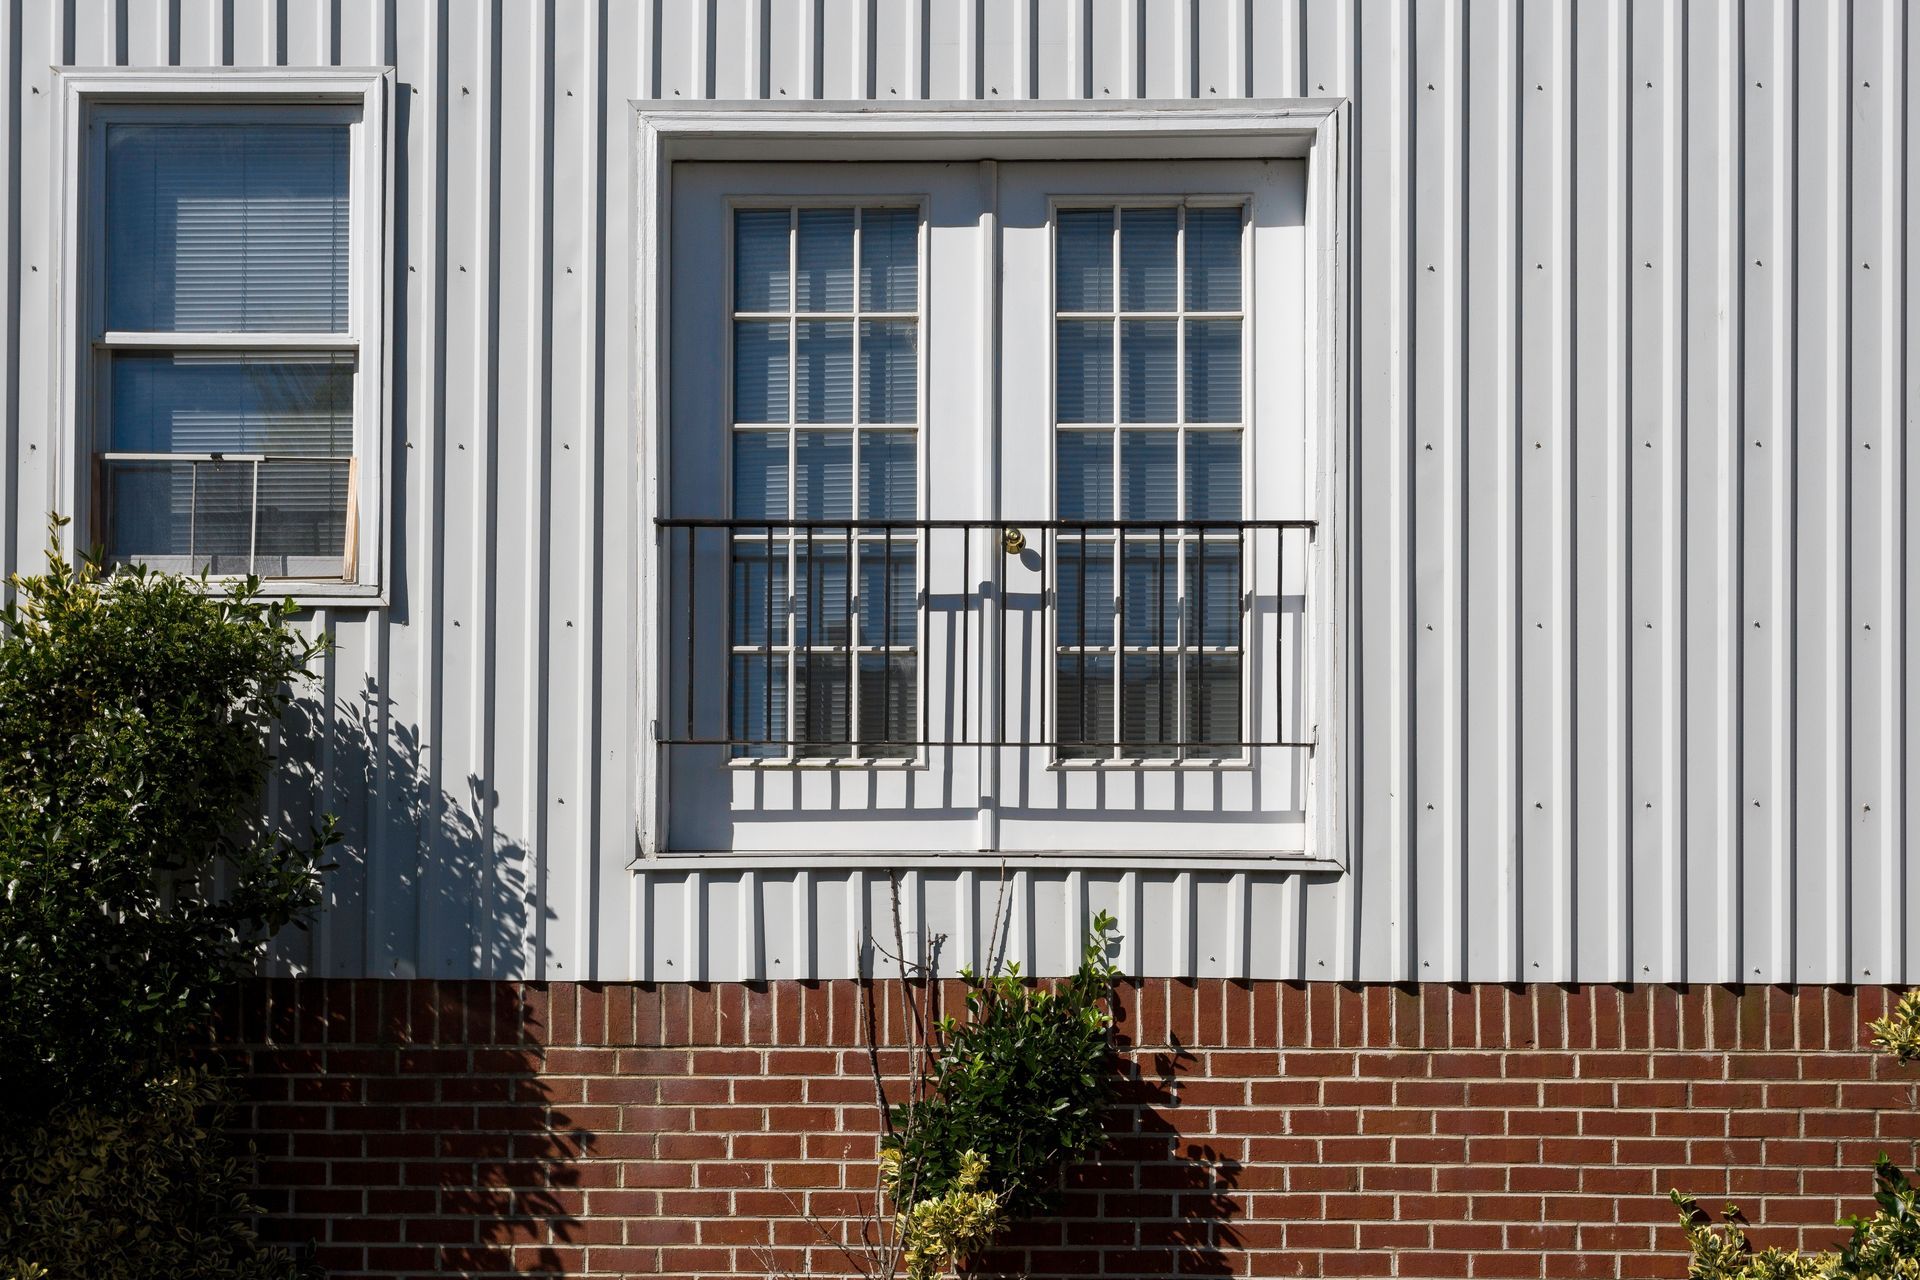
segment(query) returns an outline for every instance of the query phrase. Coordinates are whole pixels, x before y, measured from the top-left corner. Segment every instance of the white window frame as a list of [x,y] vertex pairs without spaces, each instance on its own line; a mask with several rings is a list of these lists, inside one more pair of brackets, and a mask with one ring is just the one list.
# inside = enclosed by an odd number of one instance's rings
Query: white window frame
[[53,285],[58,302],[53,395],[55,501],[74,522],[77,545],[93,541],[101,514],[94,460],[103,442],[98,389],[102,349],[140,343],[138,335],[118,335],[108,344],[104,311],[104,183],[97,131],[103,119],[213,117],[228,112],[258,120],[296,118],[317,108],[335,108],[353,116],[349,182],[349,305],[346,334],[195,333],[187,343],[156,339],[165,349],[339,351],[355,357],[353,432],[356,481],[348,525],[356,534],[346,553],[352,574],[343,578],[279,578],[262,581],[261,593],[310,605],[383,606],[389,602],[391,384],[388,316],[392,254],[392,69],[384,68],[224,70],[58,68],[57,151],[61,158],[60,177],[52,194],[59,245]]
[[[1287,853],[1141,857],[1094,851],[982,856],[991,862],[1071,866],[1177,865],[1186,870],[1302,867],[1334,871],[1347,866],[1351,790],[1345,782],[1345,730],[1353,722],[1346,670],[1351,607],[1346,568],[1352,426],[1348,363],[1349,106],[1343,98],[1224,103],[1142,102],[1118,109],[1099,104],[921,104],[908,108],[832,102],[775,110],[757,102],[664,110],[636,100],[631,155],[639,195],[633,247],[632,397],[637,435],[640,591],[633,626],[639,709],[632,751],[637,783],[636,872],[667,865],[814,866],[819,858],[723,854],[683,855],[664,851],[663,784],[656,745],[668,708],[662,631],[665,579],[652,519],[674,510],[663,488],[667,475],[670,356],[673,166],[681,161],[1128,161],[1305,159],[1307,163],[1306,437],[1307,517],[1317,525],[1308,563],[1309,645],[1304,691],[1312,737],[1305,850]],[[968,854],[836,856],[835,866],[964,866]]]

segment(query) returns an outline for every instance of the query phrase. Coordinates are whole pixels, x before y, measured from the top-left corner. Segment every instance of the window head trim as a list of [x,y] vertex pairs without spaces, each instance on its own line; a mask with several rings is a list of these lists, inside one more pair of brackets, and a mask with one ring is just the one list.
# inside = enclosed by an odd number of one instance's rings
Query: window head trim
[[61,160],[52,195],[56,250],[52,285],[57,303],[50,419],[55,427],[47,504],[91,531],[99,506],[92,474],[97,431],[95,343],[127,336],[106,334],[97,279],[103,260],[100,171],[92,139],[97,124],[134,114],[143,121],[174,123],[219,118],[269,119],[297,108],[302,118],[351,116],[349,306],[345,334],[194,334],[190,345],[208,350],[228,346],[316,351],[346,345],[358,355],[353,410],[355,483],[347,519],[357,532],[347,551],[350,577],[338,579],[274,578],[263,583],[262,595],[289,595],[305,606],[380,607],[390,601],[390,445],[392,430],[390,327],[387,322],[394,257],[392,227],[392,106],[396,76],[391,68],[138,69],[56,67],[55,149]]

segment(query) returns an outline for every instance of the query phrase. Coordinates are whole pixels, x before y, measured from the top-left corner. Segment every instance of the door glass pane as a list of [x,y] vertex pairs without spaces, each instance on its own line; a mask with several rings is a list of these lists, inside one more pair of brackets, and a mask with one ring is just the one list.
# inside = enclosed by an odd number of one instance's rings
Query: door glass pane
[[776,653],[770,658],[764,655],[733,655],[730,672],[730,737],[736,741],[734,754],[749,757],[777,757],[786,754],[787,722],[786,657]]
[[1130,430],[1121,432],[1121,518],[1129,520],[1174,520],[1178,518],[1175,459],[1179,436],[1177,430]]
[[1121,282],[1121,309],[1127,311],[1174,311],[1178,305],[1177,250],[1180,209],[1175,208],[1126,209],[1122,214],[1120,241]]
[[909,312],[917,310],[918,250],[918,212],[909,208],[863,210],[861,216],[861,308],[868,311]]
[[1192,311],[1238,311],[1241,306],[1241,257],[1242,211],[1238,208],[1189,208],[1186,219],[1186,309]]
[[1096,745],[1114,742],[1114,665],[1112,655],[1062,654],[1056,663],[1056,720],[1059,757],[1070,759],[1111,757],[1114,753],[1111,746]]
[[733,418],[737,422],[760,423],[788,421],[788,327],[786,322],[736,321],[734,328]]
[[863,321],[860,325],[861,402],[860,421],[872,423],[913,423],[917,413],[917,324],[913,321]]
[[850,209],[803,209],[798,211],[796,294],[796,310],[804,312],[844,312],[853,310],[853,249],[854,211]]
[[1092,210],[1062,210],[1058,216],[1055,252],[1056,268],[1056,305],[1060,311],[1111,311],[1114,212],[1108,209]]
[[1059,518],[1067,520],[1092,520],[1111,519],[1113,515],[1113,436],[1111,431],[1064,431],[1057,434],[1057,500]]
[[741,210],[735,216],[734,277],[734,309],[740,311],[787,311],[789,302],[790,216],[788,209],[773,210]]
[[1187,339],[1188,421],[1199,423],[1237,422],[1241,420],[1241,322],[1236,319],[1188,320]]
[[1056,389],[1058,420],[1063,423],[1105,423],[1113,421],[1113,322],[1109,320],[1063,320],[1058,321]]
[[1189,432],[1186,443],[1187,517],[1197,520],[1238,520],[1242,514],[1241,433],[1237,430]]
[[860,450],[861,517],[872,519],[912,519],[917,509],[917,479],[916,436],[913,432],[868,430],[861,433]]
[[795,444],[795,516],[800,519],[843,519],[852,514],[852,432],[844,430],[797,432]]
[[852,421],[853,325],[848,321],[800,321],[797,325],[795,348],[795,421],[807,423],[843,423]]
[[733,514],[745,518],[785,518],[787,511],[788,483],[788,437],[785,431],[734,432],[733,439]]
[[281,123],[277,124],[112,124],[106,131],[106,269],[108,328],[118,330],[346,332],[349,295],[349,187],[350,125]]
[[1121,421],[1129,423],[1170,423],[1176,421],[1177,389],[1177,320],[1125,320],[1121,329]]

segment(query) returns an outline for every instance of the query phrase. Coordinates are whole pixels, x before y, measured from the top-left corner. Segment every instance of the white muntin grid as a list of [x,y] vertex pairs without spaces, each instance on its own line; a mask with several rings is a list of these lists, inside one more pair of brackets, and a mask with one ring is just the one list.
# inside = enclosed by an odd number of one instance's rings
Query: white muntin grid
[[[734,527],[729,533],[727,714],[736,762],[756,765],[916,760],[922,685],[925,620],[919,607],[923,543],[914,529],[873,529],[860,521],[902,518],[890,483],[887,508],[872,515],[862,510],[865,491],[863,447],[872,434],[902,435],[912,440],[912,517],[918,516],[924,479],[925,353],[922,340],[925,289],[924,218],[917,203],[883,197],[859,202],[789,200],[735,203],[727,276],[730,321],[728,327],[729,515],[742,516],[732,506],[740,438],[751,435],[784,437],[784,516],[769,516],[766,528]],[[803,213],[846,212],[853,216],[848,308],[800,306],[800,234]],[[739,309],[735,295],[739,215],[774,212],[788,215],[785,307],[766,310]],[[847,326],[851,382],[848,421],[800,421],[800,329],[802,324]],[[783,326],[785,346],[784,420],[740,420],[733,402],[738,353],[732,346],[743,322]],[[913,308],[906,310],[863,307],[866,219],[880,212],[913,217]],[[908,421],[870,421],[862,360],[867,325],[906,326],[913,348],[913,414]],[[845,511],[799,511],[802,438],[847,437]],[[737,633],[732,611],[742,565],[760,566],[757,620],[764,629],[759,643]],[[767,664],[760,696],[761,737],[748,733],[753,710],[736,706],[736,669],[757,658]],[[880,733],[862,732],[862,667],[868,659],[880,660]],[[836,702],[844,706],[845,741],[813,739],[816,682],[828,685],[823,719],[831,721]],[[832,643],[823,598],[833,573],[841,572],[843,638]],[[844,513],[846,526],[828,531],[782,529],[794,519],[839,519]],[[866,600],[863,575],[878,560],[878,605]],[[877,612],[881,643],[863,636],[863,615],[871,607]],[[912,640],[894,641],[901,607],[911,610]],[[895,576],[909,570],[903,606]],[[776,591],[774,565],[784,569],[784,585]],[[798,589],[805,566],[805,599]],[[804,610],[805,642],[798,639]]]
[[[1055,438],[1108,434],[1106,519],[1157,518],[1126,510],[1125,440],[1133,433],[1166,433],[1174,441],[1172,514],[1161,529],[1058,531],[1057,540],[1075,549],[1080,643],[1066,643],[1056,609],[1050,713],[1054,718],[1056,753],[1062,763],[1221,761],[1240,759],[1249,710],[1244,608],[1249,547],[1243,530],[1182,527],[1187,516],[1189,443],[1196,435],[1232,435],[1241,445],[1239,509],[1223,519],[1244,517],[1247,503],[1245,454],[1246,380],[1246,224],[1243,200],[1149,199],[1083,201],[1055,206],[1056,281],[1061,213],[1110,213],[1105,310],[1062,309],[1055,294],[1055,343],[1063,322],[1095,322],[1108,326],[1107,420],[1066,422],[1060,413],[1061,384],[1057,351],[1053,380]],[[1239,308],[1190,309],[1187,215],[1197,209],[1230,209],[1240,215]],[[1236,421],[1190,421],[1189,321],[1232,322],[1239,326],[1240,414]],[[1124,411],[1122,341],[1130,322],[1170,323],[1174,333],[1173,417],[1166,421],[1128,421]],[[1123,294],[1123,247],[1127,215],[1151,211],[1175,213],[1173,309],[1129,309]],[[1237,678],[1231,733],[1210,725],[1218,746],[1188,740],[1197,726],[1191,665],[1232,660]],[[1189,599],[1189,579],[1233,573],[1234,641],[1207,645],[1197,632],[1214,629],[1205,600]],[[1129,560],[1146,565],[1145,586],[1155,597],[1146,623],[1156,642],[1127,644],[1123,586]],[[1143,732],[1127,731],[1126,676],[1128,657],[1154,659],[1154,675],[1163,683],[1152,715],[1142,702]],[[1094,668],[1103,660],[1111,667],[1100,679],[1110,698],[1104,745],[1093,719],[1099,704],[1089,694]],[[1099,549],[1107,551],[1109,582],[1100,598],[1089,595],[1089,567]],[[1100,607],[1111,614],[1109,643],[1090,644]],[[1145,739],[1166,739],[1166,749],[1144,749],[1136,744]],[[1071,707],[1065,689],[1069,671],[1077,691]],[[1199,574],[1189,573],[1189,557],[1206,561]],[[1070,724],[1084,736],[1084,743],[1065,738]],[[1227,564],[1217,561],[1223,546],[1236,552]],[[1174,579],[1170,596],[1164,574],[1170,562]]]

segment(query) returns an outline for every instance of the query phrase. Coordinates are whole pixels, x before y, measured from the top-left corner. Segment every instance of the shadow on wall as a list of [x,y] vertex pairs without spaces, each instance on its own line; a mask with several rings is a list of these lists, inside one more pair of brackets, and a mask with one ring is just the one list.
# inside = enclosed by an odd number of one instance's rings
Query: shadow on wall
[[[580,1082],[550,1075],[548,1044],[568,1042],[572,1007],[550,1010],[547,984],[449,980],[408,982],[272,977],[248,983],[223,1031],[246,1101],[238,1121],[257,1149],[263,1235],[306,1252],[328,1272],[402,1274],[572,1274],[582,1266],[580,1164],[599,1138],[584,1126]],[[531,853],[488,830],[481,782],[469,777],[467,804],[437,796],[418,733],[393,724],[371,685],[351,714],[337,715],[330,726],[289,717],[286,740],[312,743],[286,762],[269,804],[286,821],[303,823],[332,798],[364,799],[366,822],[390,822],[417,834],[415,893],[421,918],[444,914],[466,921],[473,973],[517,969],[529,936]],[[352,911],[351,894],[364,887],[366,831],[350,823],[330,874],[350,878],[328,896]],[[315,965],[326,959],[325,937],[339,942],[338,921],[321,921],[311,942]],[[279,954],[297,959],[297,940]]]

